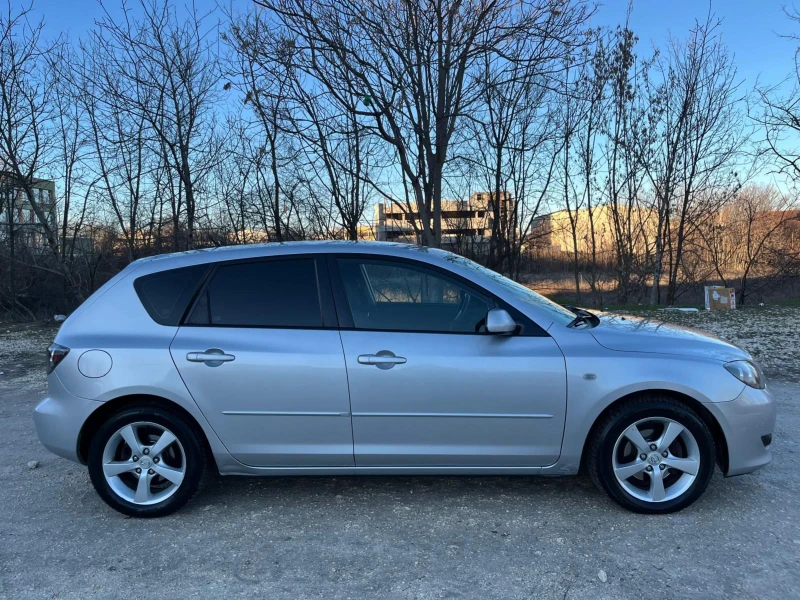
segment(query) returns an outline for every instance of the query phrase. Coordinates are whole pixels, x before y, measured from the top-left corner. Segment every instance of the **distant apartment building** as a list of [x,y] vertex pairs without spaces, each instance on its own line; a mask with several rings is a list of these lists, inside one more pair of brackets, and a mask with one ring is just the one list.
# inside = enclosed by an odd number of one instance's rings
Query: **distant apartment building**
[[[442,243],[444,247],[455,245],[459,238],[468,237],[479,240],[487,240],[491,237],[494,224],[495,209],[494,200],[496,194],[487,192],[473,193],[468,201],[446,200],[442,201]],[[404,203],[387,202],[376,204],[374,208],[373,234],[377,241],[395,241],[407,243],[420,243],[422,237],[416,232],[414,224],[421,230],[420,215],[417,207],[414,203],[410,207]],[[499,217],[507,220],[510,203],[510,194],[504,191],[499,198]]]
[[[22,246],[32,249],[44,248],[47,243],[43,227],[36,215],[33,206],[30,202],[19,179],[11,173],[0,170],[0,242],[7,240],[13,235],[15,240],[15,245]],[[55,182],[51,180],[33,179],[31,185],[35,202],[45,214],[49,226],[54,230],[57,226],[57,210],[55,188]]]

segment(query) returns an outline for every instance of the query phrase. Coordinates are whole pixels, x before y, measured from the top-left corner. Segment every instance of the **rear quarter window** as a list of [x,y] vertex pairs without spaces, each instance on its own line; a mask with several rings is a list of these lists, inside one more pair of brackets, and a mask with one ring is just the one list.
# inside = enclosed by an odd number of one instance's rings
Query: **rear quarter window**
[[208,265],[199,265],[190,267],[168,270],[137,278],[134,282],[134,288],[143,306],[154,321],[162,325],[177,326],[204,277],[208,269]]

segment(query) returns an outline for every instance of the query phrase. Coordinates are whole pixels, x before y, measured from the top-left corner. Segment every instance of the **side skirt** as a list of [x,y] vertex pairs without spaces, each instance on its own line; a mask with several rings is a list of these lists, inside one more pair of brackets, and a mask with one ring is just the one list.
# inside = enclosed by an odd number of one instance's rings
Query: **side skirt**
[[233,464],[227,462],[219,465],[220,474],[225,475],[258,476],[351,476],[374,475],[394,476],[417,475],[456,476],[460,475],[473,476],[538,475],[560,476],[576,474],[577,470],[556,469],[552,467],[252,467],[241,464]]

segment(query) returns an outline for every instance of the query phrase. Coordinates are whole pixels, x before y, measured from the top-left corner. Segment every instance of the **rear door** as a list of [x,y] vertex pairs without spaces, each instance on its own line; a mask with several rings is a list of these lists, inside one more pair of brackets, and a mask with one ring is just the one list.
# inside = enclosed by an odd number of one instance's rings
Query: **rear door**
[[337,328],[325,262],[313,256],[291,256],[219,264],[214,270],[171,345],[172,357],[189,390],[213,428],[233,456],[245,464],[255,466],[352,466],[354,462],[348,386],[342,347]]
[[497,305],[491,295],[449,274],[419,262],[388,258],[339,256],[331,264],[349,378],[356,466],[467,467],[471,466],[518,467],[553,465],[560,453],[566,410],[566,373],[563,355],[553,339],[518,312],[519,332],[510,336],[486,334],[482,324],[489,309]]

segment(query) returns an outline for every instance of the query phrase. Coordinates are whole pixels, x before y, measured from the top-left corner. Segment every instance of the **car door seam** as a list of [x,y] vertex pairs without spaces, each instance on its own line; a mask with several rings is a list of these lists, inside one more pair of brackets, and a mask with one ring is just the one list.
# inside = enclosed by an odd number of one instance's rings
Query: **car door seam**
[[224,441],[216,430],[198,402],[197,401],[184,378],[184,375],[178,367],[172,348],[182,326],[178,326],[167,348],[167,352],[174,367],[189,396],[200,414],[221,445],[225,449],[229,456],[240,462],[231,453]]
[[339,336],[340,344],[342,351],[342,357],[344,365],[348,392],[348,403],[350,412],[349,412],[351,427],[351,435],[352,449],[353,465],[357,467],[355,451],[355,439],[353,418],[352,411],[352,397],[349,378],[349,371],[346,354],[342,337],[341,329],[338,327],[337,332]]

